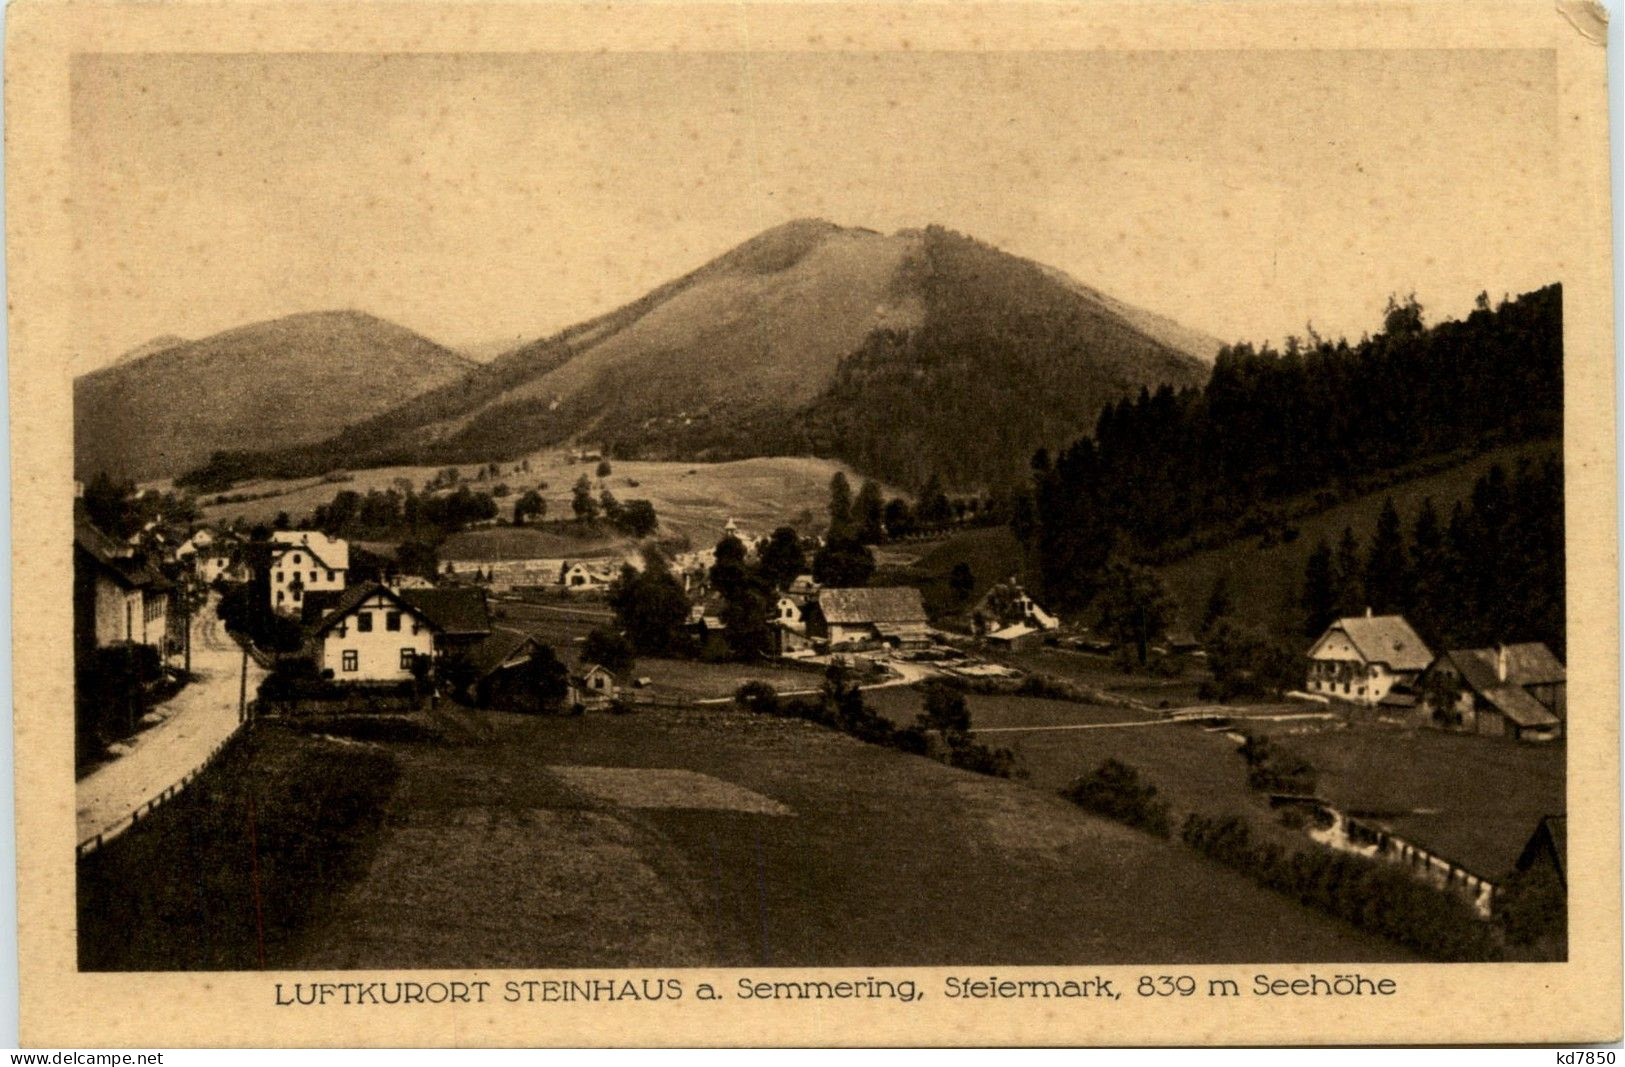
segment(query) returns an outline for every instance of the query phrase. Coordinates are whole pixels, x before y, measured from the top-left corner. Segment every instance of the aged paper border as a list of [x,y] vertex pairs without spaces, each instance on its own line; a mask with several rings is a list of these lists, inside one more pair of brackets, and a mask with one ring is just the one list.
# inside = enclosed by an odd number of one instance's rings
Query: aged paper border
[[[1066,4],[584,5],[180,3],[142,6],[24,0],[10,8],[5,92],[14,518],[14,651],[21,1041],[31,1046],[644,1045],[1475,1043],[1608,1041],[1621,1037],[1615,389],[1605,57],[1595,16],[1543,2]],[[1283,976],[1356,970],[1396,979],[1401,992],[1389,998],[1190,1001],[956,1002],[939,995],[945,968],[883,969],[861,973],[916,977],[931,994],[919,1002],[701,1003],[277,1008],[274,982],[403,977],[369,973],[79,974],[75,968],[71,687],[70,534],[71,452],[68,61],[73,52],[833,50],[1254,49],[1542,48],[1556,53],[1561,114],[1559,161],[1569,193],[1554,244],[1565,250],[1567,530],[1570,667],[1571,960],[1568,964],[1183,967],[1183,973],[1248,980],[1256,970]],[[504,980],[510,972],[415,972],[404,977]],[[672,971],[666,975],[731,984],[738,971]],[[1157,967],[1099,969],[1122,984]]]

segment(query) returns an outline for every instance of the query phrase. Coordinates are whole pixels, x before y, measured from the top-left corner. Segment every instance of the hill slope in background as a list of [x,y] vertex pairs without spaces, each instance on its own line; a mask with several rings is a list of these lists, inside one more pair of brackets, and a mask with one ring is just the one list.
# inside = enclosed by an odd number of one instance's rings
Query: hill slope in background
[[114,361],[114,365],[131,363],[170,348],[187,343],[187,339],[176,335],[162,335],[151,339],[123,353]]
[[1162,576],[1178,607],[1181,624],[1194,631],[1201,623],[1205,606],[1219,576],[1225,579],[1235,616],[1294,641],[1300,640],[1305,616],[1300,602],[1307,560],[1319,541],[1335,546],[1345,527],[1352,529],[1363,545],[1369,545],[1384,500],[1392,496],[1406,529],[1410,528],[1424,498],[1431,498],[1441,515],[1448,516],[1454,504],[1469,499],[1475,482],[1497,463],[1510,472],[1522,462],[1562,456],[1561,441],[1547,439],[1495,449],[1439,471],[1409,478],[1290,523],[1297,532],[1290,541],[1256,536],[1241,537],[1216,548],[1201,551],[1159,568]]
[[1199,384],[1217,344],[1162,318],[1125,306],[1054,271],[936,227],[888,234],[802,219],[774,228],[616,311],[521,347],[314,447],[215,464],[216,476],[305,475],[334,466],[458,462],[506,458],[569,440],[603,444],[622,457],[723,460],[774,454],[813,454],[847,460],[867,473],[912,486],[936,472],[956,486],[990,485],[1021,474],[1032,451],[1088,432],[1102,404],[1145,386]]
[[132,479],[163,477],[194,467],[216,450],[280,447],[321,440],[347,425],[463,375],[473,364],[410,330],[363,313],[339,311],[295,315],[232,329],[200,340],[174,344],[78,378],[74,382],[75,476],[85,479],[99,472]]

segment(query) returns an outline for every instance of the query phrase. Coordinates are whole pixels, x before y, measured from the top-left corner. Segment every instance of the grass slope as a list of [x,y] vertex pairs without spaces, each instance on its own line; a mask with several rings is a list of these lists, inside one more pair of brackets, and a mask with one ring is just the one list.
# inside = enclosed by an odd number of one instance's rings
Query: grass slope
[[78,961],[81,970],[247,970],[276,962],[297,930],[320,914],[346,882],[364,870],[383,801],[396,780],[395,760],[380,747],[308,737],[271,725],[259,725],[235,741],[224,758],[157,813],[78,862]]
[[[873,584],[906,584],[919,588],[929,613],[934,618],[960,613],[975,605],[997,583],[1024,572],[1022,547],[1006,526],[965,529],[943,538],[884,546],[877,551],[878,575]],[[948,580],[958,563],[969,565],[974,583],[971,594],[962,601],[953,593]]]
[[[747,533],[764,534],[785,523],[809,530],[825,525],[830,481],[836,472],[844,471],[855,486],[863,480],[851,468],[832,460],[790,456],[752,459],[717,464],[613,460],[611,475],[600,482],[621,500],[650,499],[661,522],[659,537],[689,538],[695,547],[711,547],[719,540],[730,517]],[[203,497],[205,516],[212,521],[268,522],[284,510],[296,521],[343,490],[389,490],[400,477],[420,488],[441,469],[419,465],[354,470],[341,483],[316,479],[264,479],[240,484],[224,495],[251,495],[257,498],[216,505],[218,494]],[[565,452],[549,451],[532,454],[528,473],[510,461],[499,476],[478,482],[476,465],[460,466],[461,477],[475,490],[489,491],[499,484],[508,484],[511,493],[497,502],[507,518],[519,494],[542,485],[548,520],[571,517],[571,490],[583,473],[598,486],[595,463],[572,463]],[[479,532],[458,536],[452,545],[470,545],[467,556],[454,554],[450,558],[488,559],[505,558],[492,553],[511,535]],[[538,552],[539,557],[584,555],[592,549],[579,544],[569,552]],[[536,547],[564,547],[562,542],[550,542]],[[885,486],[888,497],[897,491]]]
[[473,364],[454,353],[402,327],[365,314],[343,311],[295,315],[237,328],[199,340],[182,343],[82,376],[74,382],[75,470],[83,480],[100,471],[138,480],[177,474],[200,464],[215,450],[274,448],[319,440],[350,423],[389,408],[428,389],[461,377]]
[[1423,499],[1430,496],[1445,521],[1454,502],[1468,496],[1476,480],[1498,462],[1510,472],[1521,458],[1535,459],[1559,451],[1555,442],[1537,442],[1495,450],[1440,472],[1402,482],[1291,523],[1300,533],[1293,542],[1264,545],[1258,536],[1239,539],[1221,547],[1196,554],[1161,568],[1161,573],[1180,609],[1181,618],[1188,625],[1198,624],[1217,576],[1228,575],[1234,614],[1296,640],[1302,633],[1301,611],[1298,604],[1307,559],[1320,539],[1335,547],[1346,526],[1368,545],[1385,497],[1392,496],[1404,524],[1410,525]]
[[[483,746],[400,746],[402,773],[370,871],[278,961],[294,968],[921,965],[1402,959],[1405,954],[1259,888],[1179,847],[1087,815],[1059,798],[1011,782],[982,778],[792,720],[762,720],[725,709],[557,719],[489,716],[496,738]],[[705,796],[754,796],[754,805],[671,806],[674,772],[710,776]],[[617,802],[578,784],[607,777],[637,784]],[[645,768],[643,776],[587,768]]]

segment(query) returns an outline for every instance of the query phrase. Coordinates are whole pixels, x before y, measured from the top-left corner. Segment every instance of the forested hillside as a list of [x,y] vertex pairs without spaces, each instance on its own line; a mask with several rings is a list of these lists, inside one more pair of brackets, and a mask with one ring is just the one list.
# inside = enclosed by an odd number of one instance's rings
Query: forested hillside
[[1386,502],[1368,542],[1346,528],[1335,546],[1320,541],[1307,560],[1300,599],[1305,636],[1319,634],[1334,618],[1358,614],[1368,607],[1378,613],[1403,613],[1435,648],[1483,647],[1504,641],[1543,641],[1561,656],[1565,655],[1565,557],[1562,466],[1554,459],[1509,472],[1497,464],[1476,482],[1470,497],[1443,513],[1427,498],[1412,517],[1402,518],[1391,499]]
[[1088,601],[1110,553],[1162,561],[1195,547],[1277,526],[1288,499],[1329,506],[1353,492],[1379,488],[1386,474],[1435,455],[1486,450],[1497,445],[1558,436],[1562,426],[1562,291],[1556,284],[1492,307],[1484,296],[1468,318],[1425,327],[1415,300],[1391,301],[1382,332],[1355,345],[1318,338],[1290,341],[1284,351],[1241,345],[1221,350],[1210,381],[1200,389],[1144,391],[1101,412],[1094,437],[1080,439],[1055,457],[1035,456],[1039,528],[1036,534],[1046,594],[1057,607],[1076,607]]

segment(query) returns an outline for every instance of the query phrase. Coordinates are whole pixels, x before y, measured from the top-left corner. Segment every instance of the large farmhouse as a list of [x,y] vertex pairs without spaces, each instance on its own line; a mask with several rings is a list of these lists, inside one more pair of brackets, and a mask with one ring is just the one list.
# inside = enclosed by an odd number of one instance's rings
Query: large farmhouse
[[1424,705],[1430,724],[1465,732],[1527,740],[1547,740],[1560,736],[1566,711],[1566,673],[1563,665],[1545,644],[1539,642],[1447,651],[1431,665],[1421,681]]
[[371,583],[346,589],[312,631],[317,667],[338,682],[385,683],[411,680],[418,657],[430,657],[434,653],[436,624],[424,613],[404,600],[401,595],[380,584]]
[[911,587],[880,587],[876,588],[824,588],[805,607],[806,632],[812,637],[826,641],[831,648],[890,644],[902,647],[914,647],[930,644],[930,634],[928,618],[919,589]]
[[102,532],[75,507],[74,585],[76,641],[83,648],[97,648],[117,644],[147,644],[165,653],[171,583],[147,562],[142,552]]
[[330,537],[318,531],[278,531],[272,534],[273,557],[269,577],[270,607],[280,614],[298,616],[302,615],[304,597],[310,593],[346,589],[349,564],[349,546],[347,541]]
[[1397,686],[1410,687],[1433,660],[1430,650],[1401,615],[1372,616],[1369,611],[1365,616],[1340,619],[1333,623],[1308,651],[1307,691],[1373,707],[1383,702]]

